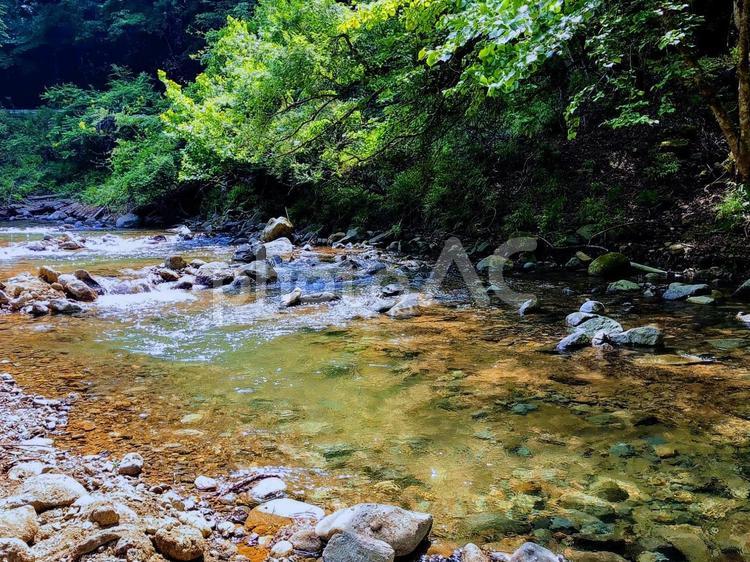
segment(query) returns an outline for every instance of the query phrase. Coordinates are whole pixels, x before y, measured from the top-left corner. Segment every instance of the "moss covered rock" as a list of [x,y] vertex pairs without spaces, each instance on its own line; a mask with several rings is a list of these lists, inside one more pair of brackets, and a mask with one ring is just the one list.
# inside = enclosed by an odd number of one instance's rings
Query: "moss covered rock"
[[630,260],[623,254],[614,252],[610,252],[597,258],[590,263],[588,271],[589,275],[598,276],[608,278],[615,278],[620,276],[629,272],[630,268]]

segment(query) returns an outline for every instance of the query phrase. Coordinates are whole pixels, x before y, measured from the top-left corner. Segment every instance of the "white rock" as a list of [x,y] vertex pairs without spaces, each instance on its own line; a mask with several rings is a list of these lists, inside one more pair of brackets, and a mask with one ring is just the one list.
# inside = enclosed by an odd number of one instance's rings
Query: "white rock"
[[197,529],[201,532],[202,536],[206,538],[210,536],[215,525],[212,521],[207,520],[199,514],[195,512],[184,512],[177,515],[179,521],[185,525],[188,525]]
[[215,479],[201,475],[196,478],[194,483],[197,489],[201,491],[207,491],[216,490],[218,486],[218,483]]
[[275,544],[271,550],[271,555],[275,557],[284,557],[288,556],[293,553],[294,548],[291,542],[284,540]]
[[33,562],[35,558],[27,545],[22,541],[16,538],[0,538],[0,561],[5,562]]
[[139,453],[128,453],[122,459],[118,467],[118,473],[123,475],[132,476],[137,476],[142,472],[144,465],[144,459]]
[[69,506],[79,498],[87,494],[85,488],[78,482],[69,476],[61,474],[41,474],[27,479],[22,485],[19,495],[25,502],[33,506],[37,512],[59,507]]
[[295,519],[296,518],[304,518],[321,519],[325,516],[325,512],[320,508],[316,506],[287,498],[283,498],[270,501],[261,505],[257,508],[260,512],[277,516]]
[[0,537],[13,538],[19,539],[26,543],[32,542],[39,529],[39,525],[36,513],[32,506],[27,505],[15,509],[5,510],[0,510]]
[[275,477],[270,477],[262,480],[252,487],[249,493],[251,498],[258,503],[262,503],[270,500],[282,494],[288,488],[285,482],[279,478]]

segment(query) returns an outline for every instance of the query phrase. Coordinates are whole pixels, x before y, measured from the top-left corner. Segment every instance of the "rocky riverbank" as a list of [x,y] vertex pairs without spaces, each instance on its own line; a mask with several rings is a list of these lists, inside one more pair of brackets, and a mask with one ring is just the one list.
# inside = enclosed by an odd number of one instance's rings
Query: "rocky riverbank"
[[481,562],[497,561],[526,562],[558,562],[564,559],[533,543],[523,544],[515,553],[488,552],[470,543],[447,557],[428,553],[432,516],[380,504],[361,504],[326,515],[324,509],[293,498],[282,478],[270,471],[243,472],[218,478],[198,476],[192,488],[148,481],[149,468],[137,451],[114,459],[107,452],[83,457],[55,448],[54,435],[64,430],[68,412],[75,404],[75,395],[59,401],[25,394],[9,374],[0,374],[0,496],[0,559],[5,562],[100,561],[126,560],[130,562],[186,561],[319,560],[330,562],[386,562],[408,557],[415,560]]

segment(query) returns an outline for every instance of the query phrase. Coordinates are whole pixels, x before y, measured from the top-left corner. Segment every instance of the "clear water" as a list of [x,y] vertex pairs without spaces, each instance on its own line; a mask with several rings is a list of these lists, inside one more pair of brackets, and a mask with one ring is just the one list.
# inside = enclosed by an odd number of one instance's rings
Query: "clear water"
[[[85,318],[0,318],[1,358],[23,384],[46,394],[80,394],[64,444],[84,452],[111,451],[117,455],[139,446],[149,459],[151,480],[190,481],[199,473],[216,475],[247,466],[278,466],[293,483],[297,495],[331,509],[363,500],[395,503],[435,514],[435,535],[447,544],[469,540],[515,545],[526,536],[553,546],[613,550],[631,558],[648,546],[668,553],[676,532],[699,538],[712,559],[750,559],[750,361],[750,332],[732,319],[740,306],[733,302],[716,307],[638,303],[633,312],[619,298],[606,299],[611,314],[627,327],[656,323],[667,332],[667,348],[659,354],[630,351],[606,353],[591,349],[567,357],[549,352],[566,332],[562,319],[586,297],[562,297],[563,286],[589,290],[589,278],[514,279],[517,288],[537,294],[546,308],[542,314],[521,319],[508,307],[474,308],[453,291],[422,317],[400,321],[364,314],[364,306],[377,293],[377,278],[357,284],[337,303],[279,311],[276,290],[264,302],[207,291],[169,291],[102,299]],[[47,264],[65,271],[83,267],[99,275],[126,275],[175,253],[208,260],[226,259],[232,251],[220,240],[149,244],[149,232],[119,233],[119,242],[91,242],[90,250],[58,256],[32,254],[18,247],[19,237],[40,237],[45,230],[10,231],[0,229],[0,279]],[[549,528],[549,517],[565,518],[576,530]],[[281,266],[282,279],[291,279],[295,266]]]

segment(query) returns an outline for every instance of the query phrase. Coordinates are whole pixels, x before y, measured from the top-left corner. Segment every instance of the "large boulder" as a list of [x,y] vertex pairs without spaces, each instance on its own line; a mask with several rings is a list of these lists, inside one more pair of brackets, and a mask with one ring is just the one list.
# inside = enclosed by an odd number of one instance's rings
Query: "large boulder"
[[41,266],[39,270],[39,278],[49,284],[57,283],[61,274],[53,268],[46,266]]
[[206,547],[205,539],[199,529],[186,525],[180,525],[172,528],[162,528],[157,531],[153,539],[154,544],[158,552],[170,559],[187,562],[202,558]]
[[576,331],[561,340],[556,347],[557,351],[564,353],[589,346],[592,342],[591,337],[583,332]]
[[385,542],[367,537],[347,532],[343,532],[336,535],[330,540],[323,551],[323,562],[393,562],[395,558],[394,550]]
[[[270,242],[263,244],[262,248],[264,252],[264,258],[271,258],[278,257],[285,259],[290,258],[294,250],[294,246],[288,238],[282,237]],[[258,259],[261,259],[261,254],[258,254]]]
[[38,512],[56,508],[70,506],[79,498],[87,494],[85,488],[72,477],[62,474],[45,473],[28,478],[22,485],[18,495],[23,502],[29,504]]
[[0,537],[16,538],[21,540],[26,543],[33,541],[39,529],[39,525],[35,509],[31,505],[27,505],[14,509],[4,510],[0,510]]
[[195,278],[196,284],[211,287],[219,287],[231,283],[234,278],[234,273],[225,262],[211,262],[200,266],[196,273]]
[[81,306],[66,299],[54,299],[49,301],[48,307],[52,314],[70,315],[79,313],[84,310]]
[[133,213],[128,213],[118,217],[115,224],[116,228],[121,229],[135,228],[139,226],[141,222],[141,220],[139,216]]
[[667,290],[663,295],[663,299],[671,301],[678,300],[682,300],[692,296],[710,294],[710,287],[706,284],[687,284],[676,282],[670,284]]
[[61,284],[65,291],[65,293],[75,300],[87,302],[95,301],[98,296],[97,292],[75,276],[68,274],[60,275],[57,282]]
[[579,309],[579,312],[586,314],[597,314],[595,315],[603,314],[606,310],[605,305],[598,301],[588,300],[583,303]]
[[264,229],[261,237],[264,242],[271,242],[277,239],[291,236],[293,232],[293,226],[291,222],[284,217],[279,217],[270,219]]
[[598,257],[590,263],[588,270],[589,275],[607,278],[615,278],[627,274],[630,270],[630,260],[622,253],[611,252]]
[[397,557],[411,554],[427,536],[432,526],[433,519],[430,514],[405,510],[396,506],[377,504],[360,504],[355,506],[335,512],[320,521],[316,527],[316,532],[323,540],[330,540],[335,534],[348,532],[384,542],[392,547]]

